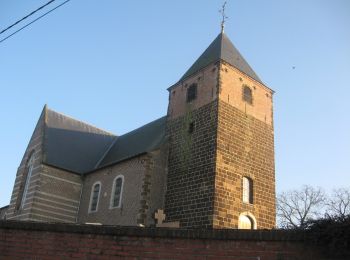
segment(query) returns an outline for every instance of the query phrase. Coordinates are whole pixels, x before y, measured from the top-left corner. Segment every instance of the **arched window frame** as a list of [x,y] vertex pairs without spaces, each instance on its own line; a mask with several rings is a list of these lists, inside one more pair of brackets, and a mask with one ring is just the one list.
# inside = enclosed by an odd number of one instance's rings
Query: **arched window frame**
[[241,220],[240,222],[241,217],[247,217],[251,222],[251,229],[257,229],[257,222],[255,217],[252,213],[248,212],[243,212],[239,215],[238,222],[238,229],[242,229],[243,228],[242,225]]
[[[91,213],[97,212],[98,210],[99,202],[102,186],[101,182],[100,181],[96,181],[98,182],[95,182],[92,186],[90,195],[89,208],[88,212]],[[99,189],[97,198],[96,209],[94,210],[92,210],[92,206],[94,191],[96,185],[99,185]]]
[[[110,202],[110,209],[116,208],[120,208],[122,204],[123,189],[124,185],[124,177],[123,175],[119,175],[114,178],[113,183],[111,195]],[[122,182],[120,190],[119,201],[118,206],[114,206],[113,204],[115,196],[116,182],[119,178],[120,180],[121,178]]]
[[244,85],[243,84],[242,96],[243,100],[249,104],[252,105],[253,103],[253,93],[252,88],[248,87],[250,86]]
[[245,175],[242,179],[242,201],[245,203],[253,204],[253,180],[250,178],[246,176]]
[[18,204],[18,209],[22,210],[24,207],[27,197],[28,190],[29,188],[33,170],[34,166],[35,157],[34,154],[36,152],[32,151],[30,154],[26,163],[26,168],[25,166],[26,171],[26,175],[25,177],[23,189],[22,194],[19,205]]

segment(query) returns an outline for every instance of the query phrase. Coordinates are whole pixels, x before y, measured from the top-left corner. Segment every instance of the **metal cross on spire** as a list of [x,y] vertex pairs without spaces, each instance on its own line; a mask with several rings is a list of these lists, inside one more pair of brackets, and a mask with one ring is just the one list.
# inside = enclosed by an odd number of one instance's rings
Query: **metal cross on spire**
[[225,13],[225,11],[227,2],[226,0],[222,6],[222,9],[218,11],[220,12],[222,16],[221,29],[221,33],[225,32],[224,31],[224,28],[226,20],[227,18],[228,20],[228,18]]

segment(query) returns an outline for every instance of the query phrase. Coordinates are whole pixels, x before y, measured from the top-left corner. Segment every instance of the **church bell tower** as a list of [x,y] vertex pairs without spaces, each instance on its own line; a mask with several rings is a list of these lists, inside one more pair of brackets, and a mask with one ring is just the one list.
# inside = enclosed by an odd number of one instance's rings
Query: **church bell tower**
[[190,228],[225,228],[270,229],[275,227],[275,185],[274,152],[273,107],[272,97],[274,92],[264,84],[233,45],[226,34],[222,31],[177,83],[169,88],[169,100],[166,132],[169,142],[169,160],[168,165],[167,188],[165,199],[165,212],[169,221],[179,221],[181,227]]

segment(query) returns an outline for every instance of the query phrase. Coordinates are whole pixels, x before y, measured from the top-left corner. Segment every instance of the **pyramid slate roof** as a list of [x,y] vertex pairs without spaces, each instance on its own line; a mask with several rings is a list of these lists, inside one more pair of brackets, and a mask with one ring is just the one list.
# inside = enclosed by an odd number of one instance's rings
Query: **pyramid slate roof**
[[252,78],[257,81],[263,84],[261,80],[234,46],[226,34],[222,32],[215,39],[209,46],[180,79],[181,81],[197,72],[212,63],[222,60],[228,63],[239,70]]
[[159,147],[164,140],[165,132],[165,116],[133,131],[119,137],[108,132],[64,115],[49,109],[45,105],[44,112],[45,120],[43,146],[43,163],[75,173],[79,174],[83,174],[91,172],[105,166],[110,165],[153,150]]

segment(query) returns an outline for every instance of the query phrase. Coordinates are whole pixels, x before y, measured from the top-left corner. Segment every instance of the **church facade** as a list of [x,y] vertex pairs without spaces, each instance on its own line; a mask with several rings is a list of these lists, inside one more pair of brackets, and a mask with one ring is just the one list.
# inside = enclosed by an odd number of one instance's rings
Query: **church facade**
[[177,83],[168,88],[169,102],[167,115],[121,136],[117,136],[44,107],[18,169],[10,203],[6,213],[6,219],[51,222],[86,223],[97,223],[110,225],[155,226],[154,212],[164,210],[167,222],[178,223],[181,228],[233,228],[270,229],[275,227],[275,181],[274,158],[273,98],[273,91],[262,82],[224,33],[222,31]]

